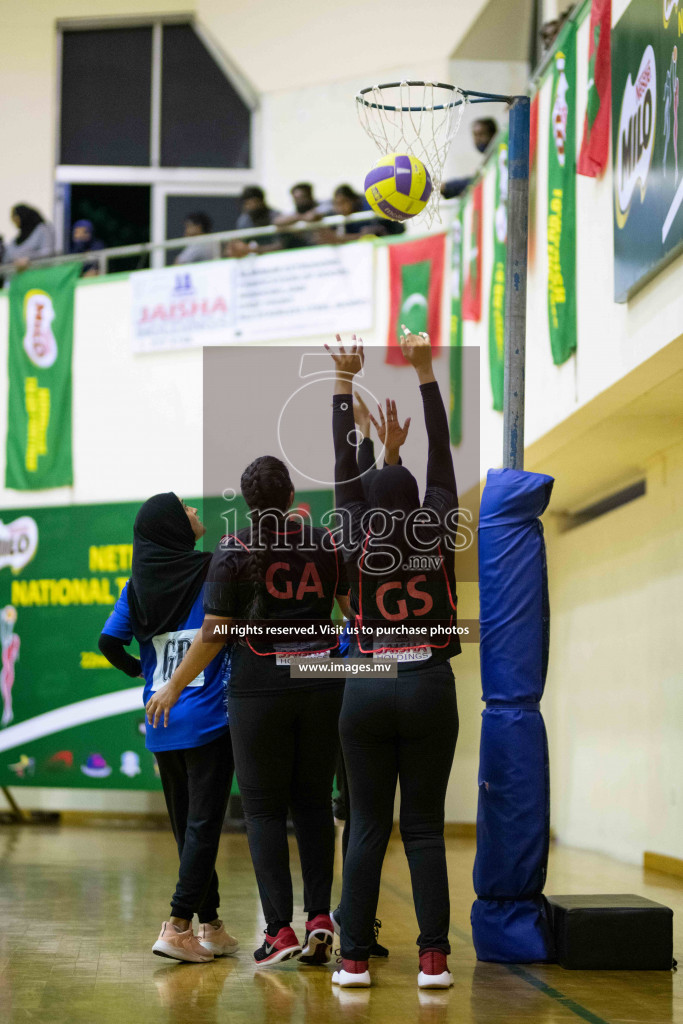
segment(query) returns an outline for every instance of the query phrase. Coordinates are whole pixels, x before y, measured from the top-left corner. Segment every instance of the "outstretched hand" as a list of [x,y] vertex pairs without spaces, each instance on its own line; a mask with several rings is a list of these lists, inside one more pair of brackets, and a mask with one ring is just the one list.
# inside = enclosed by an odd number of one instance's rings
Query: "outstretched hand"
[[386,419],[380,403],[378,407],[379,422],[370,414],[370,418],[377,431],[379,439],[385,449],[385,461],[389,464],[396,464],[398,460],[398,453],[400,448],[405,442],[407,438],[411,420],[409,416],[402,427],[398,420],[396,401],[386,398]]
[[336,337],[338,348],[335,353],[327,344],[324,348],[329,352],[335,364],[336,374],[335,393],[351,394],[353,377],[362,370],[364,363],[364,355],[362,339],[357,339],[355,333],[352,337],[353,345],[348,353],[341,342],[341,337],[338,333]]
[[432,369],[432,349],[429,336],[425,331],[418,334],[412,334],[406,326],[402,324],[403,337],[400,338],[400,348],[407,361],[412,364],[420,376],[429,375],[433,378]]

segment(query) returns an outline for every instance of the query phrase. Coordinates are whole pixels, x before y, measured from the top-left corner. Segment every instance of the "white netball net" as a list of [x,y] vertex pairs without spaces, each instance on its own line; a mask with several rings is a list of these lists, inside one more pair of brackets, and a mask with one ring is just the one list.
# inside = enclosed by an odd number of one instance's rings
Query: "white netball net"
[[438,83],[405,81],[370,87],[361,91],[355,98],[361,125],[383,155],[393,152],[412,154],[425,164],[431,177],[433,190],[428,204],[419,216],[430,227],[435,218],[441,220],[439,211],[443,170],[450,145],[459,128],[467,98],[466,93],[454,86]]

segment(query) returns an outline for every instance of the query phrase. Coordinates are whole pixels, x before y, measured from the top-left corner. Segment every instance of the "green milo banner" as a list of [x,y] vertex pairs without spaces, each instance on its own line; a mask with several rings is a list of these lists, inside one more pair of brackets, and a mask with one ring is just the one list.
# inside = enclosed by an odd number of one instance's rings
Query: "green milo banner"
[[8,367],[9,389],[6,474],[6,487],[19,490],[33,490],[72,485],[73,478],[71,432],[73,314],[75,285],[81,271],[80,263],[30,270],[13,277],[9,292],[9,348]]
[[[160,788],[154,755],[146,750],[142,680],[131,679],[111,666],[97,649],[100,632],[131,572],[133,524],[140,502],[0,510],[0,638],[2,653],[0,680],[0,786],[70,787],[150,790]],[[201,507],[207,531],[203,547],[212,551],[222,535],[247,525],[246,508],[241,498],[231,503],[222,498],[199,501],[183,494],[188,503]],[[297,492],[298,508],[318,525],[321,515],[333,507],[331,491]],[[137,655],[135,642],[128,650]]]
[[612,118],[614,219],[615,300],[621,303],[683,248],[683,161],[679,160],[679,124],[680,78],[678,71],[678,45],[683,29],[683,3],[679,0],[632,0],[612,32],[611,54],[612,68]]
[[561,34],[553,60],[548,152],[548,210],[547,233],[548,269],[548,310],[550,339],[553,362],[557,365],[564,363],[576,349],[577,320],[576,315],[576,24],[569,21]]
[[503,411],[504,377],[505,294],[507,251],[508,143],[507,132],[498,143],[496,153],[496,173],[493,243],[493,264],[489,305],[489,357],[490,379],[494,411]]

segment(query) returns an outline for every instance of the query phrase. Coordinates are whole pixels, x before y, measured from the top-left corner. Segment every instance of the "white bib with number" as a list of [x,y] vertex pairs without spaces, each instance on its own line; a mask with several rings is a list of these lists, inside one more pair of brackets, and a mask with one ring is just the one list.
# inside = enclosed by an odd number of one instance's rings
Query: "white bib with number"
[[[169,681],[175,670],[182,661],[190,647],[199,628],[191,628],[166,633],[155,636],[152,640],[156,655],[156,664],[152,682],[152,693]],[[204,687],[204,670],[188,685],[192,687]]]

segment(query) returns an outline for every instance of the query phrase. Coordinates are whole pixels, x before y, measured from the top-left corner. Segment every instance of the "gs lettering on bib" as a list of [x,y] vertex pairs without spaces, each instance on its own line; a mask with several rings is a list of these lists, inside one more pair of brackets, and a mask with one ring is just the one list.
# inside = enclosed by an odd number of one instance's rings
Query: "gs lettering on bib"
[[[417,573],[406,565],[387,573],[370,572],[366,559],[370,537],[368,533],[359,565],[359,648],[362,653],[376,655],[384,653],[398,655],[398,660],[407,662],[429,660],[434,649],[448,647],[453,641],[447,630],[455,622],[456,606],[451,590],[441,549],[438,549],[438,566]],[[438,624],[445,628],[432,631],[431,627]]]
[[[152,685],[152,693],[168,682],[176,669],[187,653],[199,628],[190,628],[157,635],[152,640],[156,656],[156,665],[153,676]],[[204,687],[204,670],[189,684],[189,687]]]

